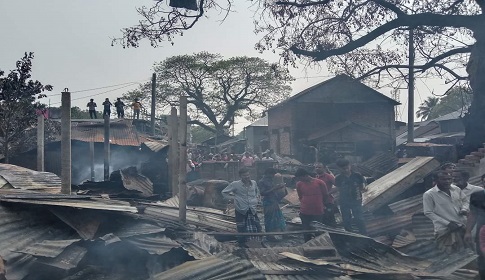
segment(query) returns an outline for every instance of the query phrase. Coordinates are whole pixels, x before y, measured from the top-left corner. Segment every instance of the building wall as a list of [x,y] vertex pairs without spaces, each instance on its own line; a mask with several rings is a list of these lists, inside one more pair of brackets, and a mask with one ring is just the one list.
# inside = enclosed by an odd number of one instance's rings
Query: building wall
[[294,109],[294,104],[290,102],[278,107],[271,109],[268,113],[268,128],[270,147],[272,149],[277,153],[283,155],[292,155],[295,147],[295,143],[293,142],[294,136],[294,122],[293,115]]
[[268,126],[247,126],[245,134],[246,132],[247,146],[248,148],[255,153],[260,153],[265,151],[261,145],[261,140],[268,138]]
[[389,103],[346,104],[302,103],[289,103],[269,111],[268,126],[271,147],[274,151],[283,155],[293,155],[299,158],[304,158],[303,149],[304,145],[314,145],[306,140],[308,136],[318,131],[333,127],[342,122],[351,121],[375,131],[381,132],[384,136],[374,136],[364,133],[354,133],[341,135],[339,141],[345,141],[362,142],[369,141],[373,142],[372,146],[375,146],[384,150],[394,150],[395,146],[395,137],[394,122],[395,116],[394,109],[394,105]]

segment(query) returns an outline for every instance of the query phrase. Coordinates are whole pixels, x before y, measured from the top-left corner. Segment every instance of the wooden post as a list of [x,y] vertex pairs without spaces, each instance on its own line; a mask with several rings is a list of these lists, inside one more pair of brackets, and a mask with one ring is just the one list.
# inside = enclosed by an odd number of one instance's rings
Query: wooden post
[[61,165],[61,192],[64,194],[71,194],[71,96],[69,91],[66,87],[62,93],[61,100]]
[[156,73],[153,73],[152,76],[152,81],[151,100],[151,130],[152,136],[155,136],[155,122],[156,98]]
[[95,171],[94,166],[95,168],[94,161],[95,160],[94,153],[94,142],[90,142],[89,144],[90,150],[90,157],[91,175],[91,181],[94,182],[95,180]]
[[187,190],[186,186],[187,166],[187,97],[183,95],[180,99],[180,111],[179,140],[180,144],[179,163],[179,175],[178,179],[179,183],[179,218],[181,222],[186,223],[186,210]]
[[38,116],[37,135],[37,171],[45,171],[44,160],[44,116],[41,112]]
[[172,140],[170,144],[170,159],[172,167],[172,171],[171,189],[173,196],[179,192],[178,187],[178,170],[179,172],[178,164],[179,160],[178,159],[178,123],[177,110],[174,106],[171,109],[171,124],[170,131],[171,129]]
[[111,116],[108,115],[104,116],[104,180],[109,182],[110,170],[109,166],[110,162],[110,141],[109,143],[110,137],[110,117]]

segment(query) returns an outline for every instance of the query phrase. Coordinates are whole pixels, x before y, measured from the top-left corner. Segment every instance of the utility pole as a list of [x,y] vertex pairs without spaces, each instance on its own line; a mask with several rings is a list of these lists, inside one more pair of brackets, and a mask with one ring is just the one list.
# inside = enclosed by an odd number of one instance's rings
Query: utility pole
[[151,130],[152,136],[155,136],[155,113],[156,105],[155,107],[156,97],[155,99],[156,93],[156,73],[153,73],[152,76],[152,81],[151,100]]
[[415,58],[414,41],[414,33],[412,28],[410,26],[409,33],[409,71],[408,76],[409,74],[408,81],[408,124],[407,143],[410,143],[414,142],[414,62]]
[[110,141],[110,115],[104,115],[104,181],[109,181],[110,171],[109,164],[110,166],[110,144],[109,139]]
[[179,151],[178,138],[178,121],[177,110],[174,106],[171,109],[171,117],[170,115],[171,120],[170,122],[171,126],[170,128],[171,132],[170,153],[169,157],[171,166],[171,174],[172,178],[171,183],[171,190],[173,196],[179,193],[178,184],[178,179],[179,167],[178,169],[179,158],[178,149]]
[[45,171],[44,160],[44,115],[42,111],[38,116],[37,135],[37,171]]
[[71,195],[71,95],[67,87],[62,93],[61,100],[61,193]]
[[180,118],[179,135],[180,149],[179,156],[180,154],[179,163],[179,176],[178,180],[179,186],[179,218],[181,222],[186,223],[186,210],[187,190],[186,186],[187,164],[187,97],[183,95],[180,99]]
[[90,151],[90,162],[91,176],[91,181],[94,182],[95,180],[95,171],[94,166],[95,157],[94,148],[94,146],[95,148],[93,140],[89,143]]

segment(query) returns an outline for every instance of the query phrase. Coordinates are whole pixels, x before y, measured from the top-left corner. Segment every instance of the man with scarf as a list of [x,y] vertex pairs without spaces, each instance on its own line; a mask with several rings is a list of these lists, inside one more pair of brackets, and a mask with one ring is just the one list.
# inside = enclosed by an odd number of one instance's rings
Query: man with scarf
[[[259,190],[262,197],[264,217],[265,231],[268,232],[281,232],[285,231],[286,227],[286,222],[279,205],[280,200],[286,195],[286,191],[284,183],[278,181],[276,176],[277,172],[274,168],[267,168],[262,179],[258,183]],[[280,173],[278,177],[281,178]],[[268,236],[269,239],[273,237]]]
[[[260,200],[260,195],[259,190],[255,181],[251,179],[249,169],[245,168],[241,168],[239,171],[240,180],[230,183],[222,192],[223,197],[228,200],[233,200],[235,207],[235,219],[238,232],[243,233],[252,233],[261,232],[262,230],[259,219],[257,215],[256,208]],[[247,239],[243,236],[238,237],[238,242],[240,246],[243,246]],[[260,240],[256,237],[251,239]]]

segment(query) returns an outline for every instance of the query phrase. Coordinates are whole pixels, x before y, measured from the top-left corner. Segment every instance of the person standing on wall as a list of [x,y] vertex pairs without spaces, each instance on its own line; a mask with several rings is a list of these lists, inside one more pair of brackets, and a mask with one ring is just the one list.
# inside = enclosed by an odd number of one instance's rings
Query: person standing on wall
[[88,111],[89,109],[89,114],[91,119],[97,119],[96,110],[97,105],[94,101],[94,99],[90,99],[90,101],[91,102],[87,103]]
[[133,107],[134,112],[133,119],[139,119],[140,113],[141,107],[142,109],[142,105],[139,101],[138,98],[135,98],[135,99],[131,106]]
[[102,103],[103,107],[104,105],[103,116],[110,116],[111,112],[111,108],[112,104],[109,100],[109,98],[106,98],[104,102]]
[[120,98],[117,98],[117,100],[114,104],[115,107],[117,112],[117,117],[120,118],[124,118],[124,109],[125,105],[124,102],[122,102]]

